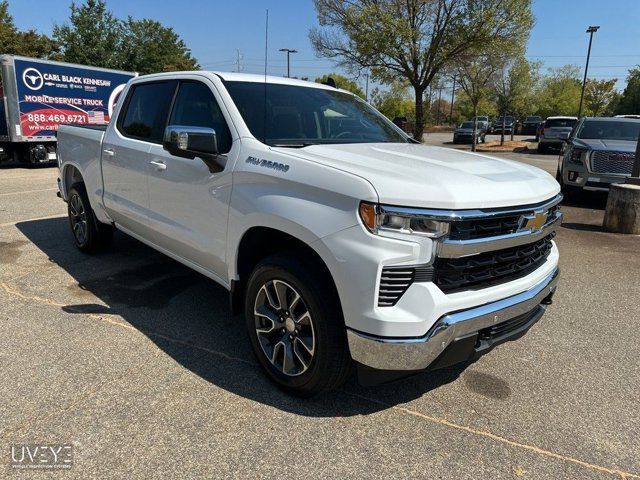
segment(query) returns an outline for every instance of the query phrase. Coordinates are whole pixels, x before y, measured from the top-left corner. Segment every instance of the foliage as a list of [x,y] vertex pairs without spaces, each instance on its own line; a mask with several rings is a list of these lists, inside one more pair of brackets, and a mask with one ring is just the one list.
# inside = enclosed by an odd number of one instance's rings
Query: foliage
[[401,80],[409,83],[413,89],[416,114],[415,139],[421,139],[425,123],[423,107],[424,93],[439,72],[460,56],[481,53],[486,48],[506,47],[513,42],[519,43],[526,38],[533,23],[530,0],[314,0],[320,27],[311,30],[310,38],[317,53],[326,57],[338,59],[342,65],[355,70],[365,68],[370,69],[374,78],[387,83],[393,80]]
[[195,70],[199,69],[198,63],[192,56],[185,43],[171,27],[166,27],[156,21],[148,19],[138,20],[129,17],[124,26],[124,35],[121,68],[143,74],[158,72],[189,70]]
[[415,119],[415,106],[413,101],[408,94],[408,90],[407,85],[397,81],[392,82],[388,90],[382,90],[378,88],[374,88],[372,92],[370,101],[373,106],[387,117],[392,120],[397,117],[406,117],[409,119]]
[[62,47],[64,61],[108,68],[112,68],[136,71],[143,74],[167,71],[199,69],[198,65],[184,42],[174,30],[150,19],[135,20],[130,17],[125,21],[118,19],[107,8],[105,0],[87,0],[79,5],[72,1],[69,23],[54,26],[53,35],[55,39]]
[[[474,108],[468,96],[462,91],[456,94],[456,98],[454,106],[454,119],[456,124],[468,119],[471,119],[474,115]],[[478,104],[477,109],[477,116],[487,116],[494,117],[498,115],[499,111],[492,95],[488,97],[484,97]],[[455,116],[458,111],[459,117]]]
[[618,114],[640,114],[640,66],[630,69],[627,79],[627,84],[619,100],[615,113]]
[[59,57],[59,47],[57,43],[45,35],[39,34],[35,30],[19,31],[15,25],[13,17],[8,12],[8,0],[4,0],[0,2],[0,52],[4,54],[9,54],[51,59],[55,59]]
[[573,65],[566,65],[555,69],[549,69],[549,73],[542,80],[540,88],[537,94],[539,106],[538,114],[544,117],[556,115],[565,115],[574,116],[578,113],[581,91],[580,68]]
[[364,99],[365,98],[365,94],[356,82],[342,75],[335,73],[331,73],[315,79],[315,83],[325,83],[330,76],[336,83],[337,87],[348,91],[355,94]]
[[498,75],[496,86],[496,103],[498,112],[505,114],[510,114],[519,118],[536,113],[538,109],[538,100],[536,94],[536,88],[540,80],[539,69],[542,63],[529,61],[520,55],[504,64]]
[[88,0],[83,4],[78,5],[73,1],[70,7],[71,13],[69,23],[61,25],[55,25],[53,31],[54,39],[63,46],[63,57],[64,61],[107,68],[122,68],[121,54],[122,50],[123,24],[107,9],[105,0]]
[[586,114],[590,116],[608,116],[612,115],[619,99],[618,93],[614,90],[618,79],[604,80],[600,80],[588,79],[585,86],[585,94],[584,101]]

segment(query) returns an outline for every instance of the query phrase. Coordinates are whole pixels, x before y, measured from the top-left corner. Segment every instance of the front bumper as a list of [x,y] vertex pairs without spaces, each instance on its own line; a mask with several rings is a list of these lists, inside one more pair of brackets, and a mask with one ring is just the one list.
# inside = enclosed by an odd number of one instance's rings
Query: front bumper
[[611,184],[624,183],[628,175],[593,172],[585,166],[584,162],[578,163],[567,161],[566,156],[563,160],[562,176],[564,185],[591,191],[608,191]]
[[557,267],[553,272],[529,290],[501,300],[464,310],[449,313],[441,317],[423,337],[413,338],[401,338],[379,337],[366,334],[349,329],[347,333],[352,358],[361,365],[374,369],[400,371],[416,371],[439,368],[474,358],[489,351],[494,345],[522,336],[543,314],[545,309],[542,303],[551,298],[557,287],[559,272]]

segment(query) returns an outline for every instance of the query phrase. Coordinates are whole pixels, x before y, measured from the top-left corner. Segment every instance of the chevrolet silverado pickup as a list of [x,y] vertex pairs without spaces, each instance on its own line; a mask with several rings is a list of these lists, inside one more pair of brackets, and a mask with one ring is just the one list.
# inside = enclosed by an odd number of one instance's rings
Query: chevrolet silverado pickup
[[269,378],[285,390],[303,397],[338,387],[355,370],[363,383],[372,383],[473,360],[503,342],[519,337],[541,318],[558,282],[558,251],[553,239],[561,218],[559,185],[551,175],[529,165],[451,149],[426,146],[414,141],[359,97],[330,86],[291,79],[234,73],[186,72],[142,76],[129,81],[106,128],[63,126],[59,129],[59,195],[67,202],[70,226],[76,246],[85,253],[108,247],[115,228],[207,276],[229,290],[233,312],[242,313],[254,353]]

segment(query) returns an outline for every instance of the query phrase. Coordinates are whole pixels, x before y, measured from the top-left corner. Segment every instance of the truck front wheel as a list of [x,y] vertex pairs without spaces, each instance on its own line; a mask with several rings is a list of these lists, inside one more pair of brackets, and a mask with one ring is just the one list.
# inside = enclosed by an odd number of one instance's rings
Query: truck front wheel
[[111,242],[113,234],[113,227],[109,225],[103,224],[97,220],[89,202],[85,187],[83,183],[75,183],[70,189],[68,193],[68,215],[71,229],[77,248],[84,252],[93,252],[101,250],[107,247]]
[[287,392],[298,396],[307,397],[336,388],[346,381],[351,371],[351,360],[348,349],[345,327],[337,295],[330,282],[317,266],[301,255],[278,255],[267,257],[257,265],[249,279],[246,292],[245,315],[249,336],[257,359],[271,380]]

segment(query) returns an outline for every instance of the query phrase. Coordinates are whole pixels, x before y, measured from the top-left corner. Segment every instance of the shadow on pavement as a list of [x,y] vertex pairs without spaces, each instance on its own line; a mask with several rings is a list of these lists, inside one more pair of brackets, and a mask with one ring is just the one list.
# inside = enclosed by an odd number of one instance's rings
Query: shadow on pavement
[[19,222],[16,227],[55,263],[76,280],[74,284],[58,287],[69,289],[75,298],[86,298],[86,302],[63,306],[62,311],[73,314],[117,315],[145,335],[178,363],[203,379],[234,394],[301,415],[317,417],[333,417],[368,414],[410,401],[433,389],[456,380],[468,365],[419,375],[391,384],[375,387],[360,387],[353,377],[340,391],[322,395],[310,400],[299,400],[280,391],[267,380],[254,358],[245,329],[243,318],[229,316],[228,292],[214,282],[125,235],[116,234],[111,251],[91,256],[80,253],[73,245],[66,217]]

